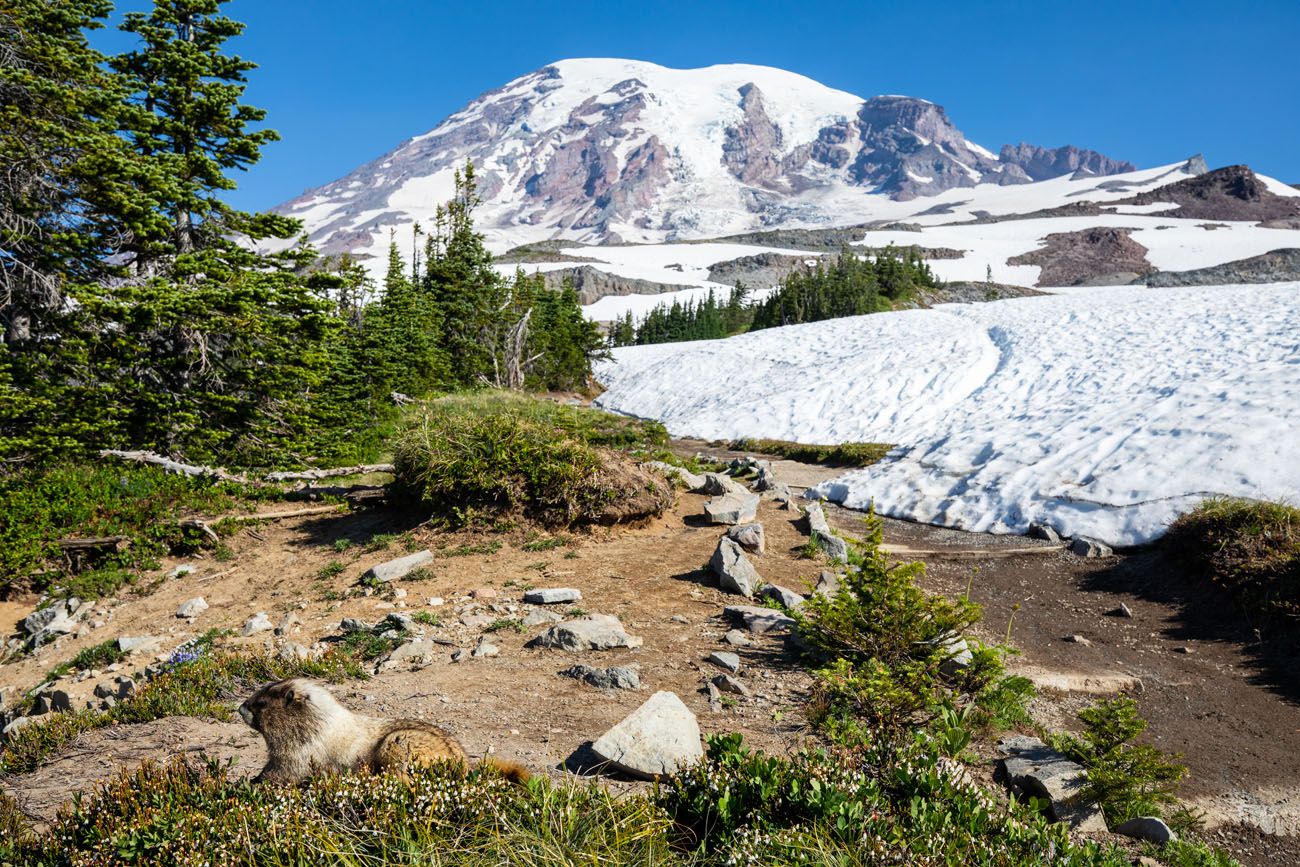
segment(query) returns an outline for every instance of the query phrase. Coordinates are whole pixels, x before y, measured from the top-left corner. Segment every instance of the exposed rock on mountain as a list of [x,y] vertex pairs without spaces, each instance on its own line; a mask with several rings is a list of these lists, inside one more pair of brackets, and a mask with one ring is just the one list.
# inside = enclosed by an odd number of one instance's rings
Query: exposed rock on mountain
[[544,272],[544,281],[548,288],[559,288],[566,280],[570,280],[578,294],[580,304],[588,306],[604,296],[653,295],[682,290],[690,287],[619,276],[608,273],[588,265],[582,265],[571,268],[563,268]]
[[1189,219],[1251,221],[1282,220],[1300,218],[1300,198],[1279,195],[1271,191],[1266,183],[1245,165],[1233,165],[1211,171],[1138,194],[1119,203],[1141,205],[1169,202],[1179,206],[1154,215]]
[[1132,282],[1134,278],[1156,270],[1146,259],[1147,249],[1130,238],[1131,229],[1104,227],[1096,227],[1074,232],[1050,234],[1044,238],[1045,247],[1007,260],[1010,265],[1037,265],[1042,267],[1036,286],[1115,285]]
[[769,252],[750,255],[713,264],[708,268],[708,279],[713,282],[734,286],[739,282],[750,288],[765,288],[777,285],[794,270],[809,267],[808,263],[816,258],[811,256],[799,256]]
[[1081,170],[1103,174],[1129,165],[1072,147],[1047,150],[1024,145],[1001,157],[967,140],[938,104],[907,96],[879,96],[866,100],[780,69],[740,64],[679,71],[633,60],[562,60],[481,96],[429,132],[406,141],[388,154],[275,210],[304,219],[310,239],[325,253],[383,254],[390,228],[429,222],[437,205],[450,197],[453,171],[470,160],[476,168],[482,202],[478,225],[498,247],[550,238],[607,242],[701,238],[764,229],[844,224],[846,213],[870,214],[872,201],[901,201],[980,184],[1019,184]]
[[1135,282],[1159,287],[1300,281],[1300,249],[1280,249],[1256,256],[1205,268],[1183,271],[1153,273]]

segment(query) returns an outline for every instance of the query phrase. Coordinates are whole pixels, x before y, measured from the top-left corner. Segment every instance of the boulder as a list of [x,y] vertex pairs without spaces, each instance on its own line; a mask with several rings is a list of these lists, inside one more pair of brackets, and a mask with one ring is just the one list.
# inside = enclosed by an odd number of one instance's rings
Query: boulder
[[523,599],[525,603],[534,604],[547,604],[570,603],[579,601],[583,598],[580,590],[573,588],[544,588],[527,591],[524,595]]
[[659,461],[645,462],[644,466],[660,473],[670,480],[679,482],[688,490],[694,491],[704,486],[705,480],[703,476],[695,474],[684,468]]
[[738,647],[751,645],[753,643],[740,629],[730,629],[724,636],[723,640],[729,645]]
[[527,614],[523,619],[523,625],[527,628],[531,628],[540,625],[559,622],[563,620],[563,616],[555,612],[542,609],[534,609]]
[[476,658],[491,658],[499,655],[499,648],[488,640],[486,636],[481,636],[476,645],[471,652],[471,657]]
[[205,600],[201,597],[196,597],[182,603],[176,610],[176,617],[181,618],[193,618],[206,611],[209,607]]
[[825,597],[832,597],[839,592],[842,583],[840,574],[830,570],[822,570],[814,587],[814,594]]
[[706,503],[704,509],[706,515],[713,524],[742,524],[754,521],[760,500],[756,494],[741,492],[715,496]]
[[713,685],[723,692],[727,692],[745,697],[751,697],[751,691],[740,681],[736,678],[728,674],[719,674],[712,678]]
[[727,475],[720,473],[709,472],[702,475],[703,482],[698,488],[694,489],[695,492],[713,496],[721,496],[729,494],[750,494],[747,488]]
[[969,667],[973,661],[973,655],[965,638],[958,635],[949,635],[941,642],[941,648],[944,653],[944,658],[940,665],[941,672],[950,676]]
[[738,544],[727,537],[722,537],[710,561],[710,569],[718,576],[720,586],[724,591],[750,597],[762,585],[762,580]]
[[765,532],[762,524],[758,522],[746,524],[740,524],[730,527],[726,533],[726,538],[730,539],[748,552],[760,556],[765,553]]
[[642,638],[627,634],[618,618],[610,615],[592,614],[586,616],[556,624],[528,643],[528,647],[542,647],[574,652],[620,648],[639,648],[643,642]]
[[591,748],[597,756],[619,770],[644,779],[656,779],[664,775],[672,774],[698,761],[703,757],[699,726],[695,716],[674,692],[661,691],[656,693],[642,705],[595,741]]
[[1177,836],[1161,818],[1149,816],[1132,818],[1111,829],[1115,833],[1161,846],[1176,840]]
[[157,649],[161,644],[162,638],[150,636],[122,636],[117,639],[118,650],[124,653],[147,652]]
[[424,567],[433,563],[434,559],[432,552],[426,549],[373,566],[363,574],[362,580],[387,583],[404,577],[416,569]]
[[342,620],[339,627],[341,632],[345,633],[349,633],[369,630],[371,627],[363,621],[356,618],[349,617]]
[[28,637],[28,644],[33,649],[38,648],[59,636],[73,633],[77,628],[78,621],[89,607],[89,603],[83,605],[78,598],[58,599],[49,606],[34,612],[22,620],[20,626]]
[[776,610],[764,607],[736,605],[725,607],[724,614],[734,619],[739,619],[750,632],[760,634],[788,631],[794,627],[795,621],[790,617]]
[[1110,547],[1099,541],[1086,537],[1075,537],[1070,546],[1071,552],[1080,557],[1087,558],[1104,558],[1114,555]]
[[707,661],[724,669],[729,672],[734,673],[738,672],[741,666],[741,661],[738,655],[734,653],[726,651],[714,651],[708,656]]
[[807,517],[810,538],[833,562],[844,563],[848,561],[849,550],[847,542],[832,532],[827,521],[821,504],[814,502],[807,507]]
[[7,739],[12,737],[29,725],[38,722],[33,716],[20,716],[15,718],[4,726],[0,733]]
[[412,632],[416,631],[416,623],[411,615],[401,612],[394,611],[389,613],[381,625],[382,626],[403,632]]
[[274,626],[265,612],[258,612],[244,624],[240,631],[240,635],[246,637],[254,635],[261,632],[273,630]]
[[1028,537],[1055,543],[1059,543],[1061,538],[1057,531],[1049,525],[1034,523],[1029,526],[1027,533]]
[[595,668],[579,664],[559,672],[561,676],[569,677],[581,680],[596,688],[605,689],[636,689],[640,687],[639,673],[635,668],[626,666],[614,666],[606,668]]
[[999,770],[1006,784],[1020,795],[1040,798],[1048,800],[1048,814],[1054,821],[1067,822],[1074,828],[1086,833],[1107,831],[1107,827],[1100,809],[1094,804],[1084,800],[1082,793],[1087,783],[1087,773],[1083,767],[1050,748],[1039,739],[1021,735],[1013,735],[1002,739],[998,746],[1005,757],[999,763]]
[[290,634],[294,629],[302,624],[302,619],[297,613],[291,611],[284,616],[275,630],[276,636],[282,636]]
[[777,602],[787,609],[799,608],[805,601],[805,597],[787,588],[778,585],[768,584],[763,586],[759,592],[760,596]]

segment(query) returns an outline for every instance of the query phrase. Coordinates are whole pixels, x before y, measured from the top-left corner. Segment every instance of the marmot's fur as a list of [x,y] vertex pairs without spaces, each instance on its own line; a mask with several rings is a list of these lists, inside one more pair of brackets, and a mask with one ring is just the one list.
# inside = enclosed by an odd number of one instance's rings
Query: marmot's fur
[[[451,762],[469,768],[465,751],[449,732],[421,720],[387,720],[354,714],[340,704],[326,688],[313,681],[299,678],[279,681],[263,687],[239,707],[239,713],[245,722],[263,735],[270,755],[257,780],[297,784],[316,773],[339,772],[367,768],[373,771],[401,770],[409,763]],[[529,772],[520,765],[487,757],[482,762],[497,769],[506,778],[519,783],[529,780]]]

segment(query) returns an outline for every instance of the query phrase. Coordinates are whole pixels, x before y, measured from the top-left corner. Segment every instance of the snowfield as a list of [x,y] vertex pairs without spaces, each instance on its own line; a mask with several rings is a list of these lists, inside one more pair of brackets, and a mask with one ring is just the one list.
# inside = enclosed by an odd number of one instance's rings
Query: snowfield
[[1300,282],[1274,285],[1161,289],[1134,287],[1096,288],[1085,293],[888,313],[761,331],[725,340],[619,349],[596,373],[607,389],[598,404],[613,411],[661,419],[674,435],[720,438],[763,436],[813,443],[880,441],[899,444],[883,462],[827,482],[809,493],[854,508],[975,531],[1021,533],[1034,521],[1124,547],[1160,537],[1169,522],[1207,496],[1219,494],[1260,498],[1300,499]]

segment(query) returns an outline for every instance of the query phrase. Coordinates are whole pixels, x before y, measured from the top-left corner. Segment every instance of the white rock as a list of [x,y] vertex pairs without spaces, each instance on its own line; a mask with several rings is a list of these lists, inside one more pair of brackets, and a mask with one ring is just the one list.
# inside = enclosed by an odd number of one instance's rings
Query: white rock
[[747,492],[731,493],[713,497],[704,505],[705,513],[711,522],[717,524],[741,524],[754,521],[760,500],[758,495]]
[[619,620],[614,615],[592,614],[584,617],[556,624],[528,643],[528,646],[548,647],[573,652],[619,648],[639,648],[643,642],[642,638],[628,635]]
[[794,609],[803,605],[806,600],[803,596],[789,589],[779,585],[767,584],[762,587],[759,595],[764,598],[775,600],[788,609]]
[[671,774],[703,758],[699,727],[695,716],[675,693],[663,691],[656,693],[636,710],[596,740],[591,747],[599,757],[626,773],[646,779],[655,779],[662,775]]
[[385,583],[402,578],[414,570],[432,564],[435,558],[432,552],[426,549],[408,555],[403,557],[377,564],[365,572],[362,576],[363,580],[371,580]]
[[117,639],[117,644],[120,651],[126,653],[140,652],[145,653],[153,651],[161,645],[161,638],[149,636],[122,636]]
[[523,602],[530,604],[549,604],[568,603],[580,601],[582,597],[580,590],[573,588],[544,588],[527,591],[524,595]]
[[246,622],[241,629],[240,635],[246,637],[262,632],[273,630],[274,626],[265,612],[258,612]]
[[758,522],[746,524],[740,524],[730,527],[726,533],[726,537],[734,541],[748,552],[761,556],[765,553],[765,534],[763,525]]
[[176,617],[181,618],[193,618],[207,610],[210,607],[202,597],[195,597],[181,604],[176,611]]
[[1128,820],[1111,829],[1114,833],[1162,846],[1177,839],[1177,836],[1164,821],[1157,817],[1145,816]]

